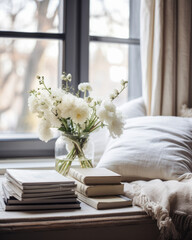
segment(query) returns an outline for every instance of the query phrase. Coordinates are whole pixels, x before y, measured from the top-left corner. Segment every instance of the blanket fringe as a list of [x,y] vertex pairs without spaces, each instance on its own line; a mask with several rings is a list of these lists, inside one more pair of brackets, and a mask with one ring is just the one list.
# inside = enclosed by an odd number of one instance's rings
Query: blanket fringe
[[182,175],[177,178],[178,181],[182,181],[192,179],[192,173],[186,173]]
[[160,239],[163,240],[175,239],[179,239],[179,234],[175,228],[174,224],[173,224],[172,220],[169,215],[169,212],[164,208],[160,205],[150,200],[146,195],[142,194],[137,194],[133,199],[133,205],[136,205],[141,207],[146,213],[152,217],[152,218],[157,220],[157,225],[160,230]]

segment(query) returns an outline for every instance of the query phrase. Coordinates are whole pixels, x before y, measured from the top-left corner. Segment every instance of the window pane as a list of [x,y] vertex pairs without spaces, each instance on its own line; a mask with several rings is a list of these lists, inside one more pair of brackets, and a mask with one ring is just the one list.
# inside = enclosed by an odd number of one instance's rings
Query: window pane
[[1,0],[0,3],[0,30],[11,31],[39,32],[59,32],[59,16],[61,13],[63,1],[61,0],[5,0],[7,1]]
[[[120,89],[120,82],[122,79],[127,80],[128,78],[128,45],[118,44],[114,44],[98,43],[90,42],[90,67],[89,76],[90,82],[93,88],[92,95],[101,97],[105,98],[116,88]],[[125,90],[116,100],[117,106],[127,101],[128,95],[128,90]]]
[[129,78],[128,99],[131,100],[142,96],[142,85],[141,66],[141,62],[140,49],[140,45],[130,45],[129,48]]
[[130,38],[140,38],[140,4],[141,0],[130,0],[130,25],[129,34]]
[[120,0],[116,1],[108,0],[90,0],[90,35],[108,36],[112,37],[127,38],[129,37],[129,0]]
[[17,40],[13,39],[0,39],[0,134],[7,133],[11,134],[18,133],[37,132],[37,117],[33,114],[29,113],[27,103],[29,92],[32,88],[36,88],[38,81],[36,78],[36,74],[45,76],[46,81],[48,85],[53,87],[57,85],[58,74],[58,60],[59,40],[35,40],[21,39]]

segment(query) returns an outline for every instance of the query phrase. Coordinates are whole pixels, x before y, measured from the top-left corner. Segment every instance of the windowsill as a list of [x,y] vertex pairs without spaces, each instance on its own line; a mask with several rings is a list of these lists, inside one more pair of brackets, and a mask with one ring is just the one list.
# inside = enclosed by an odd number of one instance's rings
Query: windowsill
[[[76,239],[88,231],[96,237],[92,239],[107,239],[99,232],[103,232],[105,228],[110,229],[110,232],[115,236],[114,240],[118,238],[115,234],[120,231],[124,231],[125,235],[129,234],[132,239],[140,240],[147,230],[148,234],[145,239],[157,239],[159,232],[156,225],[156,222],[149,217],[141,208],[135,206],[126,208],[103,210],[97,210],[81,202],[81,210],[66,210],[19,212],[14,211],[12,212],[6,212],[0,207],[0,235],[3,234],[3,239],[10,240],[9,236],[20,239],[20,235],[24,237],[21,239],[32,239],[36,238],[37,240],[42,239],[42,233],[43,235],[43,239],[48,237],[48,234],[53,233],[53,237],[56,236],[58,240],[63,239],[63,233],[67,238]],[[55,159],[35,158],[31,159],[4,159],[0,161],[0,174],[3,174],[7,168],[37,169],[54,169]],[[3,179],[3,175],[0,179],[0,183]],[[91,239],[85,237],[84,240]],[[35,231],[35,235],[31,234]]]
[[17,159],[6,159],[0,160],[0,175],[2,175],[5,173],[6,169],[10,168],[27,169],[53,169],[55,164],[55,160],[52,158],[17,158],[19,159],[15,158]]

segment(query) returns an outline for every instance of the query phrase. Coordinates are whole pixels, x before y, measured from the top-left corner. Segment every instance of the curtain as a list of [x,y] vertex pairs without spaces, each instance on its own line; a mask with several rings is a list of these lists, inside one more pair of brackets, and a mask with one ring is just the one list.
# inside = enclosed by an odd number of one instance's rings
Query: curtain
[[142,67],[143,95],[148,115],[171,115],[176,116],[180,114],[181,106],[186,103],[188,107],[192,107],[192,0],[141,0],[141,8],[140,13],[141,25],[141,63]]

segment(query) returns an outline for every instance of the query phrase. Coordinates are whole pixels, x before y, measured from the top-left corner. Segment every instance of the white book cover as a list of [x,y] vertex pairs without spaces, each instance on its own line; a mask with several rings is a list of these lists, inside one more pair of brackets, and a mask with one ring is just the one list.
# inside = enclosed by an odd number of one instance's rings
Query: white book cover
[[3,194],[4,192],[5,199],[10,199],[15,198],[19,200],[20,201],[39,201],[49,199],[61,199],[65,198],[76,197],[76,195],[74,191],[65,192],[64,194],[48,196],[29,197],[24,197],[26,198],[21,197],[14,192],[9,186],[5,180],[2,184]]
[[85,168],[75,167],[71,167],[69,171],[69,176],[70,176],[85,184],[89,185],[100,184],[105,184],[103,185],[110,184],[120,184],[121,180],[121,175],[118,174],[105,168]]
[[58,184],[65,184],[74,183],[74,181],[70,180],[66,177],[63,176],[56,171],[54,170],[28,170],[22,169],[24,170],[14,169],[8,169],[7,168],[6,173],[9,177],[9,179],[13,179],[15,181],[20,185],[39,185]]

